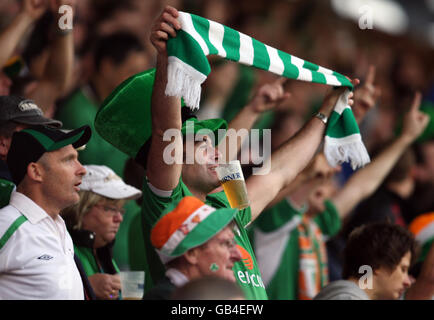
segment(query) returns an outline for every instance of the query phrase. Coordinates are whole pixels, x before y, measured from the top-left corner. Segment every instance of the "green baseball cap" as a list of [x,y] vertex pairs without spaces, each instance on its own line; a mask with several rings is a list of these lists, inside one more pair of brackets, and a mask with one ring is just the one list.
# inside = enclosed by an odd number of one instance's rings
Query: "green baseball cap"
[[88,142],[91,136],[91,131],[90,127],[86,125],[74,130],[64,130],[43,126],[32,126],[31,128],[22,130],[13,134],[10,148],[7,157],[7,164],[12,176],[13,182],[17,185],[20,183],[26,174],[28,165],[32,162],[37,162],[44,153],[57,150],[71,144],[75,148],[79,148]]

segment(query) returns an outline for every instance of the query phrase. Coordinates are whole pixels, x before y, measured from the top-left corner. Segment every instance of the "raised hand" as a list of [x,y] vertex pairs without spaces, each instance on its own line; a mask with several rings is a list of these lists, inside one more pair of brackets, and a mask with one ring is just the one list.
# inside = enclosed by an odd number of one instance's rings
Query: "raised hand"
[[421,92],[416,92],[409,110],[405,115],[403,121],[403,129],[401,135],[408,138],[411,143],[420,136],[425,129],[428,124],[429,120],[429,116],[419,110],[421,102],[422,96]]
[[285,100],[289,98],[291,94],[289,92],[285,92],[284,85],[288,79],[282,77],[271,83],[266,84],[260,87],[249,104],[255,112],[260,113],[270,110],[277,106]]
[[175,8],[170,6],[166,6],[160,15],[155,21],[151,30],[150,40],[153,45],[156,49],[159,54],[165,54],[167,46],[166,44],[169,37],[176,37],[176,30],[180,30],[181,26],[180,22],[177,20],[179,13]]
[[[337,88],[332,88],[327,92],[319,111],[323,113],[327,116],[329,116],[337,102],[339,98],[347,89],[346,87],[339,87]],[[352,106],[354,103],[353,96],[355,95],[351,91],[348,95],[348,105]],[[360,79],[354,78],[356,79],[350,80],[354,87],[355,87],[360,83]]]
[[45,12],[47,10],[48,6],[48,1],[46,0],[24,0],[22,6],[22,12],[34,21],[38,20]]
[[362,86],[357,88],[354,93],[354,101],[353,112],[357,122],[360,123],[364,117],[367,112],[374,107],[378,100],[381,94],[379,87],[374,85],[376,72],[376,66],[371,65],[368,70],[365,81]]
[[121,283],[120,278],[118,274],[115,275],[99,273],[95,273],[94,275],[88,277],[97,298],[102,299],[113,300],[117,299],[119,295],[119,291],[121,288]]

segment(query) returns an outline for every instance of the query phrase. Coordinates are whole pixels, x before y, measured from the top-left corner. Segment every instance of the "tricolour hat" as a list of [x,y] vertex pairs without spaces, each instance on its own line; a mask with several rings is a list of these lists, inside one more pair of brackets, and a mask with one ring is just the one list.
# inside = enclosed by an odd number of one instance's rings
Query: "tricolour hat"
[[87,143],[91,136],[91,131],[90,127],[86,125],[74,130],[64,130],[42,126],[34,126],[31,128],[22,130],[13,134],[10,148],[7,157],[7,164],[10,170],[12,176],[13,182],[17,185],[21,182],[27,172],[27,168],[30,163],[38,161],[41,156],[46,152],[54,151],[71,144],[75,148],[80,147]]
[[[104,139],[120,150],[126,153],[131,157],[136,158],[140,150],[143,152],[143,148],[150,137],[152,132],[151,119],[151,99],[155,77],[155,69],[151,69],[135,75],[126,80],[117,87],[103,102],[95,118],[95,129]],[[215,119],[200,121],[196,119],[194,129],[195,133],[201,129],[206,128],[215,133],[215,137],[218,137],[217,133],[218,129],[227,129],[227,124],[225,120],[221,119]],[[188,118],[192,117],[192,115],[184,118]],[[188,108],[182,107],[183,110]]]
[[421,246],[421,252],[418,261],[424,261],[427,255],[430,248],[434,241],[434,212],[431,212],[420,215],[413,220],[409,226],[409,230],[414,234],[417,241]]
[[209,240],[222,230],[234,217],[237,211],[236,209],[228,208],[216,209],[191,196],[187,196],[177,202],[171,203],[163,213],[163,215],[154,226],[151,232],[151,243],[156,249],[164,263],[182,255],[189,250],[203,244]]
[[83,176],[81,185],[79,186],[81,190],[90,191],[105,197],[113,199],[136,199],[141,196],[142,192],[138,189],[125,183],[113,170],[106,166],[102,165],[85,165],[86,170],[86,174]]
[[16,96],[0,96],[0,124],[8,121],[12,121],[24,124],[33,125],[43,125],[58,128],[62,126],[62,122],[44,117],[41,109],[31,100]]

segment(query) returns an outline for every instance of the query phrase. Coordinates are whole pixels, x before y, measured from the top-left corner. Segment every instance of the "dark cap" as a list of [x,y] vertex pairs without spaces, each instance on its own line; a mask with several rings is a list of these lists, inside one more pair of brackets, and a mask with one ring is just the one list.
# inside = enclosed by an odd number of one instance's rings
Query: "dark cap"
[[62,126],[62,122],[44,117],[41,109],[31,100],[26,99],[18,96],[0,96],[0,124],[8,121],[12,121],[24,124],[33,125],[43,125],[58,128]]
[[34,127],[16,132],[13,135],[10,148],[7,157],[7,164],[11,173],[13,181],[18,186],[26,174],[28,165],[32,162],[37,162],[44,153],[57,150],[71,144],[75,148],[81,147],[88,142],[91,136],[91,130],[89,126],[84,126],[74,130],[63,130],[55,128],[51,128],[46,126],[34,126]]

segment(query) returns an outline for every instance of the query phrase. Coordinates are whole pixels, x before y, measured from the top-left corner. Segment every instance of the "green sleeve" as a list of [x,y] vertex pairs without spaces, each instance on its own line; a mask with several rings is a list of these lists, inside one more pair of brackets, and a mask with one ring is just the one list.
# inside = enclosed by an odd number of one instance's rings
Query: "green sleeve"
[[188,195],[192,195],[184,184],[181,179],[176,187],[171,192],[167,197],[157,195],[152,191],[146,177],[143,187],[143,198],[142,211],[144,219],[144,223],[151,227],[157,222],[160,217],[162,213],[169,204],[174,201],[178,201],[184,197]]
[[271,232],[277,230],[291,220],[297,215],[301,216],[306,210],[306,208],[296,209],[286,198],[271,208],[264,211],[259,216],[254,223],[254,226],[259,228],[262,232]]
[[323,234],[329,236],[327,237],[332,237],[338,233],[341,228],[342,224],[338,211],[333,202],[327,199],[324,203],[326,209],[324,211],[314,218],[314,220],[320,229]]
[[11,182],[7,180],[1,179],[0,180],[0,208],[2,208],[8,205],[9,203],[11,194],[14,189],[15,185]]

